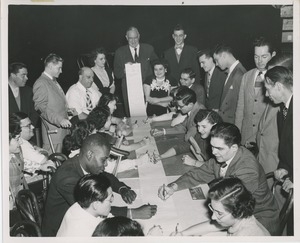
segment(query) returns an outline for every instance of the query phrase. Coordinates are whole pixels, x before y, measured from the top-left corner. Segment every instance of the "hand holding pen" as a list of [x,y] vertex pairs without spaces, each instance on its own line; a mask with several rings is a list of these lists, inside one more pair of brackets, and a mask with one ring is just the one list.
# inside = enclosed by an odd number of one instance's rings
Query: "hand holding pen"
[[172,195],[173,195],[175,191],[173,187],[169,186],[166,186],[164,183],[158,190],[158,197],[162,199],[162,200],[166,200],[168,198]]

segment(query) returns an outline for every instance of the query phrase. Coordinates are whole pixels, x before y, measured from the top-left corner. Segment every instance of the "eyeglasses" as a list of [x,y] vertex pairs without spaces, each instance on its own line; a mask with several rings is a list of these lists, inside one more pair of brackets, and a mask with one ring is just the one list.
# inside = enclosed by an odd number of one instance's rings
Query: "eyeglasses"
[[111,193],[111,197],[105,199],[104,201],[110,201],[108,202],[112,203],[114,199],[114,195],[112,194]]
[[210,202],[208,205],[209,209],[213,212],[211,213],[215,213],[215,214],[218,219],[222,219],[224,217],[228,215],[230,215],[230,213],[223,213],[216,210],[212,208],[212,207]]
[[33,126],[32,123],[30,123],[24,126],[21,126],[22,129],[23,127],[26,128],[31,128]]

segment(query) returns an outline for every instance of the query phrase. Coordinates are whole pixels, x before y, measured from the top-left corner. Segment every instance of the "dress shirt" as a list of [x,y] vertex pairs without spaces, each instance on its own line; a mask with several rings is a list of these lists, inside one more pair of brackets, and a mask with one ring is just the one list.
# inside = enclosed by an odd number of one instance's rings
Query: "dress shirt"
[[[137,61],[135,59],[135,48],[134,48],[130,46],[129,46],[131,54],[132,54],[133,60]],[[139,50],[140,50],[140,46],[139,44],[136,48],[137,55],[139,58],[140,54],[139,56],[140,53]]]
[[219,171],[220,177],[225,177],[226,172],[229,166],[229,165],[233,159],[235,155],[232,157],[232,158],[225,162],[227,166],[221,167],[220,168],[220,173]]
[[[86,101],[86,90],[87,90],[78,80],[78,82],[70,87],[66,94],[66,98],[68,105],[69,108],[75,108],[78,113],[79,114],[83,113],[88,114],[91,112],[87,110]],[[99,92],[97,87],[93,87],[93,86],[97,86],[93,83],[91,87],[89,88],[88,89],[92,104],[92,108],[96,107],[101,96],[101,93]]]
[[287,109],[288,109],[293,95],[291,95],[285,104],[284,104]]
[[239,60],[237,60],[229,67],[227,77],[225,81],[224,86],[225,86],[229,77],[231,73],[234,69],[239,63]]
[[177,54],[177,55],[181,55],[184,45],[184,43],[180,45],[175,45],[175,47],[174,47]]
[[261,72],[263,74],[260,75],[263,81],[265,78],[265,74],[267,71],[268,70],[260,71],[257,69],[257,70],[254,77],[253,84],[255,85],[256,80],[259,73]]

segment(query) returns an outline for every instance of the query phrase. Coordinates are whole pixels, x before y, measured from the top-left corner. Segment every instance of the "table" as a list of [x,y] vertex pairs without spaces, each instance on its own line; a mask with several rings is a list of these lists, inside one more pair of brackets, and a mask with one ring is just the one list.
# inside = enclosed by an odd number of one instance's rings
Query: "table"
[[[154,225],[159,225],[163,228],[164,236],[167,236],[175,230],[177,223],[179,223],[178,230],[182,230],[192,225],[205,221],[209,219],[208,211],[205,205],[205,200],[192,200],[189,190],[184,190],[177,192],[165,201],[161,200],[158,196],[158,189],[163,183],[168,184],[176,179],[185,172],[194,167],[183,165],[181,160],[182,154],[174,157],[162,160],[155,164],[150,163],[146,163],[138,167],[138,170],[122,172],[117,174],[118,178],[129,186],[137,193],[137,197],[133,204],[128,207],[135,208],[148,203],[157,205],[157,214],[150,219],[146,220],[136,220],[143,226],[145,234]],[[128,139],[132,139],[136,142],[148,135],[151,140],[151,144],[135,151],[136,156],[143,155],[147,150],[151,155],[153,151],[161,153],[175,142],[182,141],[183,137],[163,137],[156,139],[150,135],[150,129],[154,127],[165,126],[167,123],[154,123],[150,125],[144,123],[145,117],[136,117],[131,119],[132,125],[136,120],[139,127],[133,129],[133,135]],[[126,205],[119,195],[115,195],[114,206],[122,206]],[[203,185],[202,190],[208,192],[208,185]]]

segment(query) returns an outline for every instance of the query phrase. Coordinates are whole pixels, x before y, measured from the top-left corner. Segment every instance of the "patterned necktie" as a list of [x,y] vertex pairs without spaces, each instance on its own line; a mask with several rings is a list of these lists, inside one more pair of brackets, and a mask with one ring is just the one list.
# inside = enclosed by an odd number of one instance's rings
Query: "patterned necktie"
[[264,82],[263,84],[264,79],[260,76],[264,73],[260,72],[259,71],[257,78],[256,77],[254,88],[255,86],[255,94],[256,94],[262,89]]
[[209,90],[211,79],[211,75],[208,71],[207,76],[207,97],[209,97]]
[[288,110],[289,109],[284,106],[282,111],[284,120],[286,120],[287,115],[288,111]]
[[134,61],[137,62],[138,56],[137,52],[137,48],[134,48],[135,53],[134,54]]
[[86,106],[88,111],[91,111],[93,109],[92,104],[91,98],[89,92],[88,88],[87,90],[86,88]]

